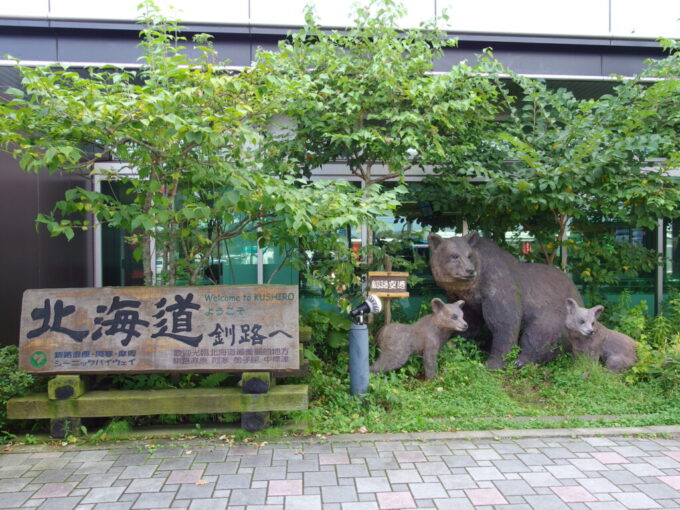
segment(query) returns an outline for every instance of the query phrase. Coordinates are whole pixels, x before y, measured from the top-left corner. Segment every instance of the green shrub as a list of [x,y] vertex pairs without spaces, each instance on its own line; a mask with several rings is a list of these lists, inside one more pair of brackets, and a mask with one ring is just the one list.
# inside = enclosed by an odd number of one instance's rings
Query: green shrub
[[29,392],[36,384],[36,378],[29,374],[23,371],[18,369],[18,348],[12,345],[0,348],[0,440],[6,439],[12,436],[8,430],[8,426],[6,408],[7,401],[14,397],[23,395]]

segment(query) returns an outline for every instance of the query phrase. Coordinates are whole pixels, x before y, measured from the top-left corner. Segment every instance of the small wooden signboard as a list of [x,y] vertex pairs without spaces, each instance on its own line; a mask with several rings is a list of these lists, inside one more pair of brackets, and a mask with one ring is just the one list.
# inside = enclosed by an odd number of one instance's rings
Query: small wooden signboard
[[383,298],[406,298],[410,295],[407,289],[407,279],[410,273],[404,272],[380,271],[367,272],[367,294]]
[[20,337],[20,368],[32,373],[47,374],[125,373],[278,370],[299,368],[298,287],[277,285],[253,286],[152,287],[122,287],[26,290],[23,297]]

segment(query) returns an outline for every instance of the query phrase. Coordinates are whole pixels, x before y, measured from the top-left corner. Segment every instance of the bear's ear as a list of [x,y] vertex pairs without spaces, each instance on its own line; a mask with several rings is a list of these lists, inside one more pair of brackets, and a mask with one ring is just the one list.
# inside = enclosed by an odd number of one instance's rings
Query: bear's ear
[[478,244],[480,237],[477,232],[471,232],[464,236],[464,237],[470,246],[474,247]]
[[431,233],[428,237],[428,243],[431,251],[432,250],[436,250],[439,246],[442,241],[442,237],[437,234]]
[[434,313],[437,313],[445,307],[445,304],[441,299],[437,298],[433,298],[431,301],[431,308]]
[[462,308],[465,303],[465,301],[464,300],[460,300],[458,301],[457,301],[453,304],[455,305],[462,309]]
[[592,310],[596,319],[598,319],[601,314],[604,310],[604,306],[600,305],[596,305],[598,306],[593,307]]
[[578,306],[578,303],[573,299],[571,298],[567,298],[566,302],[566,306],[568,314],[573,314]]

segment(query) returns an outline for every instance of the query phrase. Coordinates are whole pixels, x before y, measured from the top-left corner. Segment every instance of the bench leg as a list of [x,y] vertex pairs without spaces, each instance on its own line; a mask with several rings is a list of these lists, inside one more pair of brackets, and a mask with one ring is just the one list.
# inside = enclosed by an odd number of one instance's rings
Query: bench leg
[[[76,399],[86,392],[84,380],[80,376],[74,375],[59,375],[48,381],[48,398],[51,400],[61,400]],[[55,438],[65,438],[71,435],[78,435],[80,432],[81,418],[68,417],[66,418],[50,419],[50,435]]]
[[[242,374],[241,385],[243,394],[262,394],[267,393],[273,384],[275,384],[275,379],[270,372],[247,372]],[[241,414],[241,427],[248,432],[256,432],[263,429],[268,426],[270,419],[270,412],[247,412]]]

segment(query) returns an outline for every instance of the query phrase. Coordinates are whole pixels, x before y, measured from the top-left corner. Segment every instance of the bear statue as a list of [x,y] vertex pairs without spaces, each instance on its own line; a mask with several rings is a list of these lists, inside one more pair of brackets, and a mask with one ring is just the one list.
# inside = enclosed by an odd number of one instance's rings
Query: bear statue
[[635,341],[627,335],[610,329],[599,323],[598,319],[604,308],[602,304],[588,309],[580,306],[574,299],[568,298],[566,302],[567,315],[565,321],[566,326],[573,351],[590,357],[603,362],[606,368],[615,372],[621,372],[626,370],[636,363],[637,359]]
[[461,237],[445,238],[431,233],[429,237],[431,271],[437,285],[445,290],[450,301],[464,299],[464,315],[468,325],[467,337],[474,337],[478,335],[482,326],[486,325],[492,335],[487,366],[492,369],[501,369],[505,365],[504,357],[519,343],[520,351],[517,361],[518,366],[549,361],[554,358],[560,349],[569,349],[569,343],[565,326],[566,311],[564,305],[566,299],[571,298],[582,305],[581,298],[573,282],[558,268],[546,264],[521,262],[492,242],[473,232]]
[[454,331],[465,331],[467,327],[462,310],[463,301],[458,301],[452,304],[446,304],[441,299],[435,298],[431,302],[432,313],[425,316],[413,324],[390,323],[382,327],[376,335],[376,340],[380,350],[379,356],[375,363],[370,367],[370,371],[382,373],[401,368],[413,353],[422,353],[426,379],[431,379],[437,376],[437,357],[439,352]]

